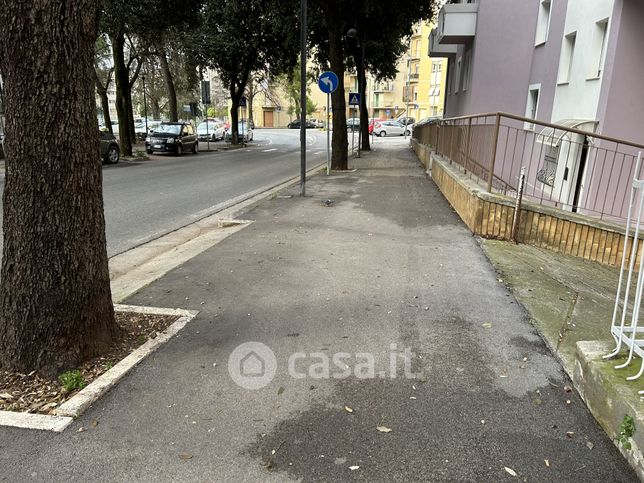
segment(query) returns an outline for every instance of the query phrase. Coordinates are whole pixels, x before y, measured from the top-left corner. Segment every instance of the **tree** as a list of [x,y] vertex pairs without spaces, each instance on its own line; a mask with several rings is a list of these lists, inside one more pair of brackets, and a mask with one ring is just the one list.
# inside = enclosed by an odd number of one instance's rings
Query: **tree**
[[192,52],[196,63],[202,67],[210,67],[216,69],[229,90],[232,106],[230,111],[232,140],[233,144],[238,143],[238,127],[239,105],[253,72],[264,70],[271,75],[277,75],[288,70],[296,63],[298,50],[297,11],[294,0],[207,0],[199,39],[193,43],[197,48]]
[[[96,0],[19,2],[0,0],[0,72],[5,83],[7,124],[6,157],[6,176],[3,207],[4,233],[0,296],[0,365],[4,370],[35,371],[50,377],[78,365],[83,359],[96,355],[108,347],[119,334],[112,307],[106,247],[94,86],[94,44],[96,37]],[[45,132],[55,142],[29,142],[28,133]]]
[[112,81],[113,73],[114,70],[109,61],[111,54],[109,44],[104,36],[99,36],[96,42],[95,67],[95,74],[96,90],[101,100],[102,112],[104,123],[109,133],[113,133],[111,121],[108,93],[109,87]]
[[116,104],[119,121],[119,141],[123,155],[131,155],[135,138],[133,112],[132,90],[144,62],[153,52],[155,44],[161,39],[165,39],[165,34],[173,27],[185,26],[195,22],[202,0],[149,0],[141,1],[119,0],[100,0],[100,30],[109,36],[113,53],[114,73],[116,88]]
[[405,2],[395,5],[377,0],[355,0],[354,5],[354,13],[353,26],[357,31],[357,42],[352,44],[352,57],[355,61],[361,97],[360,114],[360,123],[362,134],[362,149],[370,150],[368,125],[369,121],[366,94],[366,71],[370,72],[378,81],[393,78],[397,75],[397,68],[400,57],[408,50],[408,39],[412,34],[413,25],[419,22],[434,18],[438,5],[437,0],[419,0],[415,2]]
[[[383,2],[379,0],[312,0],[310,4],[312,21],[310,30],[309,41],[314,50],[317,63],[322,67],[329,68],[337,74],[340,82],[336,91],[331,95],[333,118],[333,146],[332,169],[347,169],[348,165],[347,151],[346,106],[344,83],[345,70],[360,67],[361,49],[365,47],[364,69],[358,69],[359,86],[361,94],[361,129],[363,129],[363,146],[368,147],[368,117],[365,92],[366,88],[366,78],[365,71],[369,71],[379,79],[395,77],[397,61],[405,49],[404,37],[411,34],[411,27],[415,22],[433,17],[437,1],[433,0],[420,0],[416,2]],[[346,34],[352,28],[357,30],[357,39],[349,39]]]

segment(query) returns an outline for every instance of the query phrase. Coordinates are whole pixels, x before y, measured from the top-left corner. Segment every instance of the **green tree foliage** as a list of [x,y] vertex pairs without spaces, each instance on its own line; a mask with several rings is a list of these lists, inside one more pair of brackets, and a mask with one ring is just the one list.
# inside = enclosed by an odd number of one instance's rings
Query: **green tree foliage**
[[298,50],[297,7],[300,3],[295,0],[206,0],[199,37],[194,44],[193,58],[197,65],[216,69],[224,83],[229,89],[232,106],[230,113],[233,144],[238,142],[238,121],[240,100],[245,92],[252,73],[264,70],[269,75],[278,75],[292,68],[296,63]]
[[112,49],[116,90],[116,100],[119,123],[119,139],[122,153],[128,155],[132,153],[132,144],[134,140],[134,130],[132,90],[146,58],[159,49],[159,45],[165,46],[166,35],[174,28],[185,28],[196,22],[197,17],[201,4],[201,0],[99,0],[100,18],[100,31],[109,37]]
[[[332,96],[333,122],[333,154],[332,165],[334,169],[347,169],[346,104],[343,77],[346,69],[357,69],[361,95],[361,126],[363,130],[363,147],[368,147],[368,117],[365,92],[366,80],[365,71],[372,72],[378,79],[395,78],[399,58],[407,49],[406,39],[411,35],[413,25],[422,20],[431,19],[435,14],[437,4],[436,0],[420,0],[413,2],[384,2],[380,0],[310,0],[310,18],[309,41],[315,53],[315,59],[321,68],[331,68],[340,78],[340,86]],[[352,28],[358,32],[355,39],[348,38],[347,33]],[[364,70],[359,69],[363,48],[365,54],[364,61]]]

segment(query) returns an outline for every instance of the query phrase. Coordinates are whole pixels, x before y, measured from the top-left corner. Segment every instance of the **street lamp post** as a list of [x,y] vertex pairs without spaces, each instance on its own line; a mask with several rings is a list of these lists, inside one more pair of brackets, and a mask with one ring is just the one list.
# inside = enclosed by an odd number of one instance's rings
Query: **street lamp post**
[[307,0],[300,0],[300,75],[301,79],[300,84],[300,105],[301,109],[300,130],[300,195],[305,197],[306,173],[306,121],[307,103],[306,74],[307,52],[306,39],[307,41]]
[[146,138],[149,134],[148,130],[148,126],[147,105],[146,88],[145,83],[146,77],[144,73],[141,77],[142,77],[143,86],[144,106],[144,116],[145,120]]

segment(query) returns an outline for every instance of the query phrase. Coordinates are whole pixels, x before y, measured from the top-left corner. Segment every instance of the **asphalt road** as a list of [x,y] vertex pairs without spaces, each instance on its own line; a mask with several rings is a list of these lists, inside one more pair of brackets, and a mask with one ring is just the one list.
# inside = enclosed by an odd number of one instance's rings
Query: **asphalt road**
[[[153,155],[151,161],[130,162],[122,161],[116,165],[105,165],[103,169],[105,210],[108,254],[113,256],[193,222],[216,211],[223,204],[231,200],[264,188],[269,188],[299,174],[300,169],[299,130],[255,130],[253,143],[247,148],[231,151],[201,152],[197,155],[185,154],[181,157],[163,154]],[[307,164],[310,168],[326,159],[326,133],[311,130],[307,132]],[[0,190],[4,190],[4,176],[1,177]],[[212,149],[224,143],[211,144]]]

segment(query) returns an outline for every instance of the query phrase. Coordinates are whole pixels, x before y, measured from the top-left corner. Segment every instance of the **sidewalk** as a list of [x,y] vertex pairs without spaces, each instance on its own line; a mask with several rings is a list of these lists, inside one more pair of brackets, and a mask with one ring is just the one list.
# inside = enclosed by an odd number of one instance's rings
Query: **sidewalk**
[[[44,480],[177,481],[465,481],[637,481],[635,475],[575,393],[563,390],[570,382],[476,242],[403,142],[377,144],[378,151],[353,162],[358,171],[311,178],[307,188],[310,197],[275,198],[240,216],[256,222],[181,266],[128,300],[130,304],[186,308],[202,311],[181,333],[146,360],[62,435],[0,428],[0,481]],[[247,390],[236,384],[229,373],[228,358],[237,346],[250,340],[265,344],[276,354],[276,376],[263,389]],[[341,377],[356,366],[373,356],[376,378]],[[401,355],[407,347],[414,354],[409,367],[403,367]],[[288,371],[290,355],[300,352],[295,370]],[[324,354],[331,360],[330,377],[324,377]],[[420,375],[407,379],[408,369]]]

